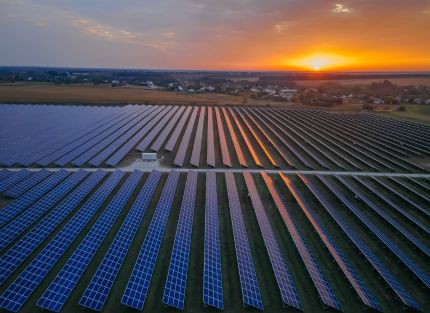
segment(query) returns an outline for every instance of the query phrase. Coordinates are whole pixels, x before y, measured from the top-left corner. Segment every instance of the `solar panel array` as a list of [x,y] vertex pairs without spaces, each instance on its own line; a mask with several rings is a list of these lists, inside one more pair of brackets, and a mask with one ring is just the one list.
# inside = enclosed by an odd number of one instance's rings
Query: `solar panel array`
[[236,257],[241,285],[242,295],[242,301],[245,306],[251,306],[261,310],[263,309],[263,301],[261,295],[255,268],[249,243],[243,215],[238,192],[236,187],[236,183],[234,178],[234,174],[230,172],[226,172],[225,175],[227,192],[228,198],[235,245]]
[[303,262],[317,290],[322,303],[326,306],[337,310],[341,310],[341,306],[328,282],[317,261],[312,254],[307,245],[306,242],[294,220],[290,214],[284,199],[282,199],[275,187],[273,181],[269,175],[263,172],[262,175],[268,189],[271,194],[279,213],[288,229],[289,233],[293,240]]
[[199,167],[200,161],[201,148],[203,136],[203,131],[205,116],[205,111],[206,113],[205,107],[201,107],[195,136],[192,153],[191,155],[190,164]]
[[281,177],[301,208],[302,210],[329,251],[347,279],[361,300],[364,305],[379,311],[383,311],[375,297],[361,279],[352,267],[350,263],[343,253],[328,233],[324,226],[322,225],[305,198],[299,193],[297,188],[284,174],[280,174]]
[[13,175],[0,183],[0,192],[3,192],[12,186],[23,180],[28,177],[32,174],[30,171],[24,170],[20,170],[22,171],[17,172]]
[[121,187],[118,192],[109,204],[106,209],[82,241],[40,298],[37,303],[38,306],[52,311],[59,312],[74,288],[97,251],[100,245],[115,222],[128,201],[130,196],[136,187],[143,175],[141,172],[136,170],[132,173]]
[[87,224],[90,219],[100,207],[116,186],[124,175],[122,171],[116,171],[104,183],[61,230],[43,249],[18,276],[15,280],[4,292],[0,297],[0,307],[13,312],[18,312],[40,283],[46,276],[49,272]]
[[222,121],[220,113],[218,108],[216,106],[215,111],[218,133],[220,142],[222,159],[225,166],[231,167],[232,165],[229,153],[229,151],[226,138]]
[[245,171],[243,174],[245,181],[258,222],[259,226],[272,267],[278,286],[280,292],[282,303],[288,306],[300,310],[304,310],[293,280],[285,260],[282,254],[280,246],[270,222],[270,220],[265,211],[264,206],[258,192],[254,181],[251,174]]
[[[183,107],[180,107],[172,118],[169,122],[163,129],[151,147],[151,150],[157,152],[159,151],[162,145],[166,140],[168,136],[179,119],[184,111],[186,107],[182,106]],[[139,149],[139,147],[136,148]]]
[[174,160],[174,165],[178,166],[182,166],[184,162],[186,152],[187,152],[192,133],[197,115],[198,107],[194,107],[194,108],[189,121],[186,128],[179,146],[179,148]]
[[0,284],[4,282],[16,269],[55,229],[79,204],[93,189],[104,177],[107,174],[99,169],[89,177],[81,184],[63,201],[53,210],[47,215],[29,232],[24,236],[12,247],[4,254],[0,258]]
[[153,171],[149,176],[129,212],[126,218],[105,255],[97,270],[79,301],[80,305],[97,311],[101,311],[127,254],[141,222],[144,216],[161,177],[161,173],[157,171]]
[[[244,156],[237,136],[227,112],[225,108],[222,108],[222,113],[223,111],[224,116],[233,144],[240,166],[241,165],[245,167],[248,167],[248,163],[246,161]],[[228,149],[227,146],[222,153],[228,155]],[[226,143],[221,142],[221,149],[223,150],[224,145],[226,146]],[[217,114],[217,119],[218,123],[221,123],[221,115],[219,119]],[[225,136],[221,137],[221,132],[220,135],[220,140]]]
[[195,203],[197,187],[198,173],[191,171],[188,174],[182,201],[178,223],[170,260],[162,302],[167,305],[183,310],[185,305],[185,296],[191,241]]
[[214,129],[213,120],[213,110],[210,106],[207,111],[208,111],[208,115],[207,136],[207,164],[210,166],[214,167],[216,166],[215,159],[215,155],[214,148],[215,150],[214,143],[214,132],[213,127]]
[[211,306],[219,309],[223,309],[222,274],[220,244],[219,226],[218,213],[218,205],[216,183],[216,174],[211,172],[206,173],[205,216],[204,249],[203,283],[203,303],[207,306]]
[[156,261],[168,218],[170,213],[173,200],[180,176],[180,172],[171,171],[164,186],[162,194],[155,210],[155,212],[136,261],[125,291],[122,298],[121,303],[128,306],[139,310],[143,309]]
[[165,149],[166,150],[172,152],[178,140],[184,126],[192,109],[191,105],[189,108],[188,106],[181,118],[177,124],[168,141],[166,144]]
[[16,198],[23,194],[30,189],[41,182],[51,174],[52,173],[44,169],[41,170],[36,172],[32,174],[29,178],[25,179],[14,185],[5,191],[4,194],[5,195],[9,197]]

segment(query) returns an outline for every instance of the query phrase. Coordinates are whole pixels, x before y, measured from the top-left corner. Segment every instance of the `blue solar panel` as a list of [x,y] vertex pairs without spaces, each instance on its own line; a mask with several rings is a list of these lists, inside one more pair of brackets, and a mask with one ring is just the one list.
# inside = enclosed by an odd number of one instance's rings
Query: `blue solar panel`
[[332,308],[337,310],[341,310],[341,307],[330,285],[326,279],[324,274],[320,268],[318,263],[307,246],[307,244],[293,218],[290,214],[289,210],[284,200],[277,191],[272,179],[268,174],[261,172],[262,176],[268,188],[277,207],[278,211],[282,218],[296,247],[316,288],[319,296],[324,306]]
[[193,111],[190,118],[184,133],[180,144],[174,160],[174,165],[182,167],[182,166],[184,162],[185,156],[188,149],[189,143],[194,126],[197,114],[198,108],[199,107],[194,107]]
[[224,129],[220,112],[219,111],[218,107],[214,107],[216,108],[214,109],[217,122],[217,126],[220,143],[222,159],[223,159],[223,164],[229,167],[232,167],[230,156]]
[[115,171],[103,184],[62,229],[35,258],[6,290],[0,297],[0,307],[15,312],[19,311],[22,306],[60,258],[69,247],[89,221],[111,193],[125,174],[120,171]]
[[79,280],[101,244],[120,214],[143,175],[141,171],[135,170],[129,177],[109,204],[106,209],[82,241],[40,298],[37,303],[38,306],[52,311],[59,312]]
[[20,197],[4,208],[2,210],[0,216],[0,227],[8,222],[26,208],[65,178],[69,173],[65,170],[60,170],[38,185]]
[[34,173],[28,178],[18,183],[4,192],[5,195],[13,198],[17,198],[18,197],[41,182],[51,174],[52,173],[44,169],[43,169],[39,171]]
[[191,239],[194,213],[195,201],[197,186],[198,173],[190,171],[188,174],[181,207],[176,233],[165,286],[162,303],[183,310],[185,302],[185,296],[187,276]]
[[212,172],[206,172],[206,191],[205,214],[204,254],[203,288],[203,304],[211,306],[219,309],[223,309],[222,278],[221,256],[220,249],[219,227],[218,214],[218,205],[216,183],[216,174]]
[[[430,288],[430,278],[427,273],[410,258],[397,244],[388,237],[381,231],[380,227],[378,227],[369,220],[362,211],[353,205],[350,201],[322,176],[318,175],[319,179],[345,204],[348,208],[379,240],[395,255],[399,258],[402,262],[424,285]],[[340,177],[337,177],[347,188],[356,194],[360,191],[356,189],[350,189],[350,184],[344,179]]]
[[242,293],[242,301],[245,306],[251,306],[261,310],[263,309],[263,303],[258,282],[250,246],[249,245],[248,238],[239,197],[233,173],[227,171],[225,174],[227,192],[234,238],[237,264],[238,265],[239,275]]
[[[151,147],[151,150],[158,152],[162,145],[165,141],[183,112],[186,108],[185,106],[181,106],[179,109],[170,121],[163,129],[161,133],[154,142]],[[138,146],[137,149],[141,151],[143,150],[140,150]]]
[[[166,110],[168,111],[170,108],[169,106],[165,107],[160,106],[160,107],[147,110],[140,121],[111,143],[102,151],[89,161],[89,164],[96,166],[98,166],[114,152],[116,153],[114,159],[119,160],[115,163],[117,164],[131,149],[152,127],[162,117]],[[124,146],[123,145],[124,143],[128,143]],[[119,151],[118,149],[121,147]],[[114,151],[118,150],[117,152]]]
[[116,236],[93,277],[81,298],[79,303],[83,306],[97,311],[101,311],[112,287],[132,242],[137,232],[139,226],[145,214],[161,177],[161,172],[153,171],[145,183]]
[[364,256],[390,287],[405,305],[416,310],[422,310],[416,301],[401,285],[395,278],[391,272],[385,267],[379,259],[357,235],[347,223],[345,219],[340,216],[337,211],[329,202],[324,195],[315,186],[315,185],[302,175],[299,176],[302,180],[316,197],[327,211]]
[[281,177],[304,213],[322,241],[329,251],[351,285],[365,306],[372,308],[379,311],[382,311],[381,307],[374,296],[360,278],[340,249],[328,233],[324,226],[320,222],[307,201],[307,198],[299,194],[298,189],[293,182],[292,182],[284,175],[280,173]]
[[89,177],[77,188],[60,204],[53,210],[27,234],[23,237],[11,248],[3,255],[0,258],[0,286],[6,279],[55,229],[66,217],[70,212],[74,210],[77,206],[92,190],[101,180],[106,174],[105,172],[98,170]]
[[166,142],[165,150],[170,152],[173,151],[177,141],[188,118],[190,111],[191,113],[192,108],[190,105],[185,111],[183,115],[176,126],[169,139],[167,143]]
[[13,172],[5,169],[0,171],[0,182],[3,182],[4,181],[13,175]]
[[1,251],[14,240],[46,212],[50,209],[61,199],[85,178],[88,174],[85,170],[80,170],[73,174],[33,205],[10,223],[3,228],[2,231],[0,241],[0,251]]
[[214,140],[213,119],[213,111],[212,107],[208,107],[208,115],[207,136],[207,164],[210,166],[214,167],[216,166],[215,159],[215,153],[214,151],[215,147]]
[[143,309],[156,261],[170,211],[177,186],[179,181],[180,173],[172,170],[169,175],[156,209],[144,241],[141,248],[125,291],[122,298],[121,303],[128,306],[139,310]]
[[295,285],[280,248],[279,244],[264,207],[251,174],[247,172],[244,172],[244,176],[246,184],[257,219],[259,226],[270,260],[275,276],[281,296],[282,302],[284,304],[300,310],[304,310],[297,292]]
[[201,107],[201,112],[200,110],[199,118],[196,131],[195,136],[192,153],[191,155],[190,164],[195,166],[198,167],[200,162],[201,146],[202,145],[203,131],[205,116],[205,107]]
[[32,174],[32,172],[25,170],[21,170],[21,171],[14,173],[14,175],[3,181],[0,181],[0,192],[3,192],[9,188],[15,185],[21,181],[28,177]]

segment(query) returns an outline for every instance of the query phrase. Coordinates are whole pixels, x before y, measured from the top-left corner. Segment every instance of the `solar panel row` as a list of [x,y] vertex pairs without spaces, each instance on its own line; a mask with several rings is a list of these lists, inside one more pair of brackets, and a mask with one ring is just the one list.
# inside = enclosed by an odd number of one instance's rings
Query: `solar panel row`
[[98,171],[92,174],[87,179],[53,210],[47,215],[43,219],[4,254],[0,258],[0,284],[2,284],[17,268],[55,229],[78,205],[95,187],[103,178],[107,174],[99,169]]
[[69,175],[69,173],[65,170],[60,170],[49,177],[44,181],[39,184],[11,203],[4,208],[2,210],[0,217],[0,227],[4,225],[29,206],[43,195]]
[[188,149],[189,144],[191,137],[192,131],[193,131],[196,118],[198,109],[198,107],[194,107],[194,108],[188,123],[179,146],[177,153],[174,160],[174,165],[181,167],[182,167],[183,163],[184,163],[185,155]]
[[210,166],[215,167],[216,165],[215,160],[214,143],[213,116],[213,112],[212,107],[208,107],[208,115],[207,136],[207,164]]
[[167,143],[166,142],[165,150],[170,152],[173,151],[176,144],[184,126],[192,109],[191,105],[190,107],[187,107],[187,108],[176,126],[169,139]]
[[220,241],[219,231],[218,208],[217,192],[216,185],[216,174],[212,172],[206,172],[205,215],[204,249],[203,283],[203,303],[207,306],[211,306],[219,309],[223,309],[222,274],[221,262]]
[[97,251],[100,245],[124,208],[134,190],[142,177],[142,172],[135,170],[127,179],[94,225],[70,257],[54,279],[37,302],[38,306],[52,311],[59,312],[74,288]]
[[245,306],[251,306],[261,310],[263,309],[263,301],[261,295],[251,251],[249,243],[240,201],[233,172],[226,172],[225,175],[227,192],[229,204],[231,219],[233,230],[233,236],[235,244],[236,258],[238,267],[242,293],[242,301]]
[[299,310],[303,310],[303,307],[291,275],[286,262],[282,254],[280,246],[270,222],[261,199],[259,195],[254,181],[251,174],[245,171],[243,174],[245,181],[258,222],[259,226],[272,267],[278,286],[281,295],[282,303],[287,306],[292,307]]
[[326,210],[341,228],[352,242],[373,267],[381,276],[399,298],[405,306],[417,310],[421,310],[421,308],[413,297],[404,289],[400,283],[379,259],[357,235],[347,223],[345,219],[340,216],[335,208],[329,202],[321,191],[317,189],[315,185],[302,175],[298,175],[301,179],[316,197]]
[[[245,158],[235,131],[233,127],[230,119],[225,108],[221,108],[230,134],[230,137],[232,140],[236,155],[239,161],[239,164],[245,167],[248,167],[248,165]],[[227,152],[225,153],[228,153],[228,148],[226,145],[225,149]],[[222,123],[220,117],[219,122],[220,123]],[[223,145],[222,141],[220,145]],[[221,149],[223,149],[223,146],[221,146]]]
[[0,307],[13,312],[18,312],[31,295],[75,239],[96,212],[105,201],[125,174],[121,171],[117,171],[112,174],[61,230],[43,249],[18,276],[15,280],[4,292],[0,297]]
[[295,199],[322,241],[329,251],[345,276],[365,306],[372,308],[379,311],[383,311],[375,297],[360,278],[340,249],[333,240],[323,225],[319,221],[319,220],[304,196],[299,193],[298,189],[291,180],[281,173],[280,174],[282,179]]
[[149,287],[161,243],[167,222],[170,213],[173,200],[180,176],[180,172],[171,171],[167,179],[150,225],[140,250],[132,272],[129,279],[127,286],[120,303],[142,311]]
[[201,148],[203,136],[203,131],[205,116],[205,111],[206,113],[205,107],[201,107],[200,113],[199,117],[195,136],[192,153],[191,155],[190,164],[199,167],[200,160]]
[[25,170],[21,170],[21,171],[15,173],[10,177],[3,181],[0,181],[0,193],[3,192],[12,186],[25,179],[31,175],[32,173],[29,171]]
[[71,175],[37,202],[26,210],[2,229],[0,241],[0,252],[21,234],[46,212],[50,209],[60,200],[83,180],[89,173],[83,170],[79,170]]
[[307,245],[305,240],[290,213],[287,205],[278,192],[271,177],[263,171],[261,174],[276,206],[280,215],[284,222],[306,268],[324,306],[332,308],[337,310],[341,310],[341,306],[328,282],[317,261],[312,254]]
[[184,192],[173,246],[163,296],[162,302],[167,305],[183,310],[185,305],[185,296],[187,277],[191,240],[197,186],[198,174],[197,172],[190,171],[188,174]]
[[215,112],[219,137],[223,162],[223,164],[229,167],[232,167],[231,161],[228,149],[228,147],[223,126],[221,116],[218,107],[215,107]]
[[161,173],[157,171],[153,171],[148,178],[132,206],[124,222],[116,235],[92,279],[79,301],[80,305],[97,311],[101,311],[113,285],[136,234],[140,224],[144,216],[161,177]]
[[14,185],[5,191],[4,194],[9,197],[16,198],[23,194],[30,189],[41,182],[51,174],[52,173],[44,169],[41,170],[36,172],[32,174],[29,178],[25,179],[18,183]]
[[151,148],[152,151],[158,152],[161,147],[166,140],[168,136],[186,108],[185,106],[181,106],[169,122],[163,129],[161,133],[152,145]]

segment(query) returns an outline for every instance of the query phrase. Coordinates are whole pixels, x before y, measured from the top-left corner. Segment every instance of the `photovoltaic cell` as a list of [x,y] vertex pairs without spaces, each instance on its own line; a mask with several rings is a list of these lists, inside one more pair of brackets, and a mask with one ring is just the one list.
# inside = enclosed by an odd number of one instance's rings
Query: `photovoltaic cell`
[[297,292],[295,285],[280,248],[279,244],[264,208],[262,201],[259,195],[254,181],[251,174],[245,171],[243,174],[245,181],[258,222],[259,226],[269,257],[275,276],[281,296],[282,302],[284,304],[299,310],[303,310],[303,307]]
[[29,227],[46,212],[50,209],[69,192],[85,178],[88,174],[85,170],[80,170],[74,173],[37,202],[25,211],[10,223],[3,228],[1,232],[0,245],[0,251],[1,251]]
[[129,177],[109,204],[106,209],[82,241],[40,298],[37,303],[38,306],[52,311],[59,312],[90,262],[97,251],[100,245],[117,219],[143,175],[142,172],[135,170]]
[[203,285],[203,304],[214,307],[219,309],[223,309],[222,276],[219,230],[217,193],[216,184],[216,174],[212,172],[206,172],[206,191],[205,214],[204,252]]
[[44,169],[41,170],[37,172],[35,172],[28,178],[23,180],[15,185],[4,192],[5,195],[9,197],[16,198],[18,197],[42,181],[46,178],[52,173]]
[[328,233],[324,226],[320,222],[308,203],[305,197],[300,196],[296,187],[284,174],[280,173],[282,179],[296,200],[302,210],[312,225],[324,244],[330,252],[334,259],[355,291],[365,306],[372,308],[379,311],[382,311],[381,307],[372,293],[366,286],[352,267],[349,262]]
[[61,203],[37,224],[32,230],[19,240],[16,244],[0,257],[0,286],[16,269],[55,229],[78,205],[92,190],[103,178],[106,174],[104,171],[98,170],[92,174]]
[[195,202],[196,193],[197,187],[198,173],[190,171],[188,174],[185,189],[183,195],[182,203],[171,257],[163,296],[163,303],[181,310],[184,310],[186,285],[191,241]]
[[200,157],[202,140],[204,123],[205,117],[205,107],[201,107],[201,109],[197,126],[193,148],[191,156],[190,164],[195,166],[198,167],[200,162]]
[[32,172],[25,170],[21,170],[21,171],[14,173],[12,176],[7,179],[3,181],[0,181],[0,192],[4,192],[4,191],[20,182],[28,177],[32,174]]
[[281,216],[284,222],[304,264],[317,290],[319,296],[323,305],[337,310],[341,310],[341,306],[336,297],[326,278],[308,247],[307,244],[294,220],[290,214],[284,199],[281,198],[270,176],[263,172],[261,174]]
[[180,172],[171,171],[169,175],[149,227],[132,272],[125,291],[122,298],[121,303],[138,310],[142,310],[144,305],[149,286],[164,233],[167,221],[170,213],[173,200],[180,176]]
[[4,292],[0,297],[0,307],[13,312],[18,312],[30,296],[69,247],[89,221],[111,193],[124,175],[122,171],[117,171],[112,174],[62,229],[19,275],[15,280]]
[[4,182],[7,179],[13,175],[13,172],[5,169],[4,169],[0,171],[0,182]]
[[248,240],[246,229],[239,197],[233,172],[226,172],[225,175],[227,192],[234,238],[237,263],[238,267],[242,293],[242,301],[245,306],[251,306],[261,310],[263,309],[263,303],[261,295],[251,251]]
[[316,197],[331,216],[355,245],[357,248],[372,266],[381,276],[399,298],[405,306],[417,310],[421,310],[421,308],[414,298],[405,290],[389,270],[383,264],[379,259],[357,235],[347,223],[345,219],[340,216],[334,208],[328,201],[324,195],[316,188],[314,184],[305,177],[299,174],[299,176],[306,185]]
[[128,214],[126,218],[93,277],[90,283],[79,301],[80,305],[97,311],[101,311],[118,274],[130,247],[148,207],[161,177],[161,172],[153,171],[148,178]]
[[38,199],[56,185],[69,175],[68,171],[64,170],[60,170],[52,175],[44,181],[39,184],[14,201],[4,208],[2,210],[0,216],[0,227],[8,222]]

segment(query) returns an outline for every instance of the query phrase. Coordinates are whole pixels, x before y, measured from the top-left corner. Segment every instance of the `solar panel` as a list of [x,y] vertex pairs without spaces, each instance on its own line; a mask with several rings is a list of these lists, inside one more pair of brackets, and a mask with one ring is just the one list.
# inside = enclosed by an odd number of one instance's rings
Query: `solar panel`
[[319,296],[324,306],[332,308],[337,310],[341,310],[341,306],[337,299],[335,294],[316,260],[309,249],[305,240],[289,211],[284,199],[282,199],[275,186],[270,176],[263,172],[261,174],[281,216],[297,249],[302,260],[317,290]]
[[4,292],[0,297],[0,307],[15,312],[19,311],[23,305],[41,282],[64,253],[69,247],[89,221],[111,193],[124,175],[122,171],[117,171],[112,174],[61,230],[19,275],[15,280]]
[[228,147],[227,143],[220,113],[218,107],[215,107],[215,113],[217,122],[217,126],[219,137],[223,162],[223,164],[229,167],[231,167],[232,166],[229,153],[228,151]]
[[270,153],[267,149],[264,143],[264,141],[258,134],[254,129],[242,112],[237,108],[235,108],[235,110],[245,124],[248,130],[250,131],[254,138],[257,142],[262,150],[269,160],[274,167],[279,167],[275,160],[273,158]]
[[46,195],[20,215],[2,229],[0,241],[0,251],[1,251],[29,227],[46,212],[50,209],[61,199],[84,179],[89,174],[83,170],[79,170],[66,179]]
[[273,229],[262,202],[251,174],[248,172],[244,172],[243,174],[245,181],[258,223],[272,267],[278,286],[281,296],[282,303],[287,306],[290,306],[299,310],[304,310],[298,294],[293,280],[285,260],[282,254],[278,240],[277,240]]
[[59,159],[55,160],[55,164],[60,166],[64,166],[72,161],[94,146],[125,125],[136,117],[135,113],[140,109],[134,107],[127,111],[127,115],[123,118],[118,121],[114,121],[108,125],[109,127],[102,132],[81,144],[79,146],[68,152]]
[[230,113],[231,113],[236,125],[238,128],[242,138],[244,139],[245,143],[249,150],[254,161],[257,165],[257,166],[261,167],[263,166],[260,159],[255,151],[253,146],[251,142],[243,128],[240,122],[237,117],[235,112],[230,108],[229,109]]
[[127,131],[131,129],[138,124],[141,120],[143,118],[147,115],[147,111],[151,111],[152,107],[149,108],[145,106],[133,115],[131,119],[126,123],[120,127],[116,129],[113,126],[114,131],[93,146],[82,154],[75,158],[71,163],[76,166],[81,166],[91,159],[97,154],[102,151],[106,147],[112,144],[121,136],[125,134],[128,136]]
[[216,183],[216,174],[212,172],[206,172],[206,190],[205,213],[204,253],[203,282],[203,303],[207,306],[211,306],[219,309],[223,309],[222,276],[220,244],[218,212],[218,205]]
[[316,197],[326,210],[341,228],[375,270],[379,273],[384,280],[396,294],[405,306],[418,310],[422,310],[416,301],[401,285],[393,275],[383,264],[379,259],[357,235],[347,223],[345,219],[337,213],[337,209],[332,206],[321,192],[316,188],[314,184],[301,174],[298,175]]
[[225,175],[227,192],[228,198],[235,245],[236,257],[242,293],[242,301],[245,306],[251,306],[261,310],[263,309],[263,303],[258,282],[250,246],[249,245],[248,238],[239,197],[233,172],[226,172]]
[[148,207],[161,177],[161,172],[153,171],[148,178],[131,208],[127,216],[104,257],[92,279],[82,296],[79,302],[80,305],[97,311],[101,311],[105,302],[114,283],[139,227]]
[[203,133],[204,122],[205,116],[205,107],[201,107],[201,109],[197,126],[194,142],[193,148],[191,156],[190,164],[199,167],[200,159],[201,148]]
[[216,165],[215,161],[214,142],[213,120],[213,112],[212,107],[208,107],[208,115],[207,136],[207,164],[210,166],[215,167]]
[[193,111],[190,118],[187,126],[184,133],[174,160],[174,165],[181,167],[183,166],[184,161],[186,153],[188,149],[189,144],[191,137],[192,131],[193,131],[196,118],[198,109],[198,107],[194,107]]
[[237,157],[241,166],[248,167],[248,165],[243,154],[240,144],[235,131],[232,125],[231,121],[225,108],[222,108],[222,110],[224,117],[226,121],[227,127],[229,131]]
[[181,310],[184,310],[187,275],[191,241],[195,202],[197,186],[198,174],[197,172],[190,171],[188,174],[182,201],[178,223],[167,275],[162,302],[165,304]]
[[395,178],[391,177],[390,179],[397,184],[402,186],[402,188],[404,188],[411,192],[416,196],[430,203],[430,197],[425,194],[426,193],[421,192],[414,187],[412,183],[411,185],[411,180],[404,180],[397,178]]
[[[163,129],[161,133],[157,138],[151,147],[152,152],[153,151],[158,152],[162,145],[165,141],[180,117],[184,111],[186,107],[185,106],[181,106],[177,111],[176,113],[170,121]],[[139,147],[136,148],[139,149]]]
[[59,312],[79,280],[101,244],[117,219],[143,175],[141,171],[135,170],[128,178],[114,197],[105,210],[79,245],[37,302],[38,306],[52,311]]
[[32,230],[23,237],[3,255],[0,258],[0,286],[16,269],[56,228],[79,204],[103,178],[106,174],[104,171],[98,170],[92,174],[60,204],[40,221]]
[[18,172],[14,173],[14,175],[3,181],[0,181],[0,193],[15,185],[21,181],[28,177],[32,174],[32,172],[25,170],[21,170]]
[[122,304],[139,310],[143,309],[156,261],[168,218],[179,179],[180,173],[175,171],[171,171],[168,177],[154,214],[138,256],[121,301]]
[[172,133],[167,143],[166,142],[165,150],[170,152],[173,151],[178,139],[187,120],[192,108],[190,105],[185,111],[183,115]]
[[297,187],[284,175],[280,173],[282,179],[294,197],[311,224],[326,247],[329,251],[351,285],[365,306],[372,308],[379,311],[382,311],[381,307],[374,296],[360,278],[340,249],[333,240],[323,225],[319,221],[319,220],[311,208],[306,198],[299,194]]
[[[399,246],[382,232],[381,229],[371,222],[363,213],[363,212],[356,207],[341,193],[331,184],[323,177],[317,174],[317,176],[350,210],[376,237],[395,255],[399,258],[402,262],[423,284],[430,288],[430,278],[426,272],[411,259]],[[347,181],[343,180],[343,182],[341,176],[336,178],[341,181],[347,188],[355,194],[360,191],[356,189],[350,189],[350,185]]]
[[3,182],[4,181],[13,175],[13,172],[5,169],[4,169],[0,171],[0,182]]
[[[88,163],[94,166],[98,166],[106,159],[115,152],[116,155],[115,158],[118,162],[135,146],[137,142],[141,140],[144,135],[149,131],[151,127],[161,119],[165,112],[170,110],[170,107],[166,107],[160,106],[160,107],[148,110],[142,115],[142,119],[112,142],[106,146],[103,150],[93,157]],[[123,144],[127,143],[126,149],[123,149]],[[128,140],[132,140],[132,144],[128,144]],[[121,152],[119,155],[117,150],[121,148]]]
[[7,223],[11,220],[22,211],[60,182],[70,174],[65,170],[60,170],[52,175],[44,181],[39,184],[14,201],[4,208],[2,210],[0,216],[0,227]]
[[5,195],[9,197],[16,198],[18,197],[42,181],[46,178],[52,173],[44,169],[43,169],[39,171],[34,173],[27,179],[25,179],[15,185],[4,192]]
[[[137,150],[141,151],[145,151],[157,135],[166,125],[166,124],[174,113],[177,111],[178,107],[174,106],[171,110],[169,106],[166,107],[170,110],[168,112],[164,111],[161,115],[162,118],[159,122],[157,118],[155,121],[151,121],[152,123],[151,127],[154,126],[154,127],[148,135],[140,142],[136,148]],[[142,135],[141,138],[143,137]]]

